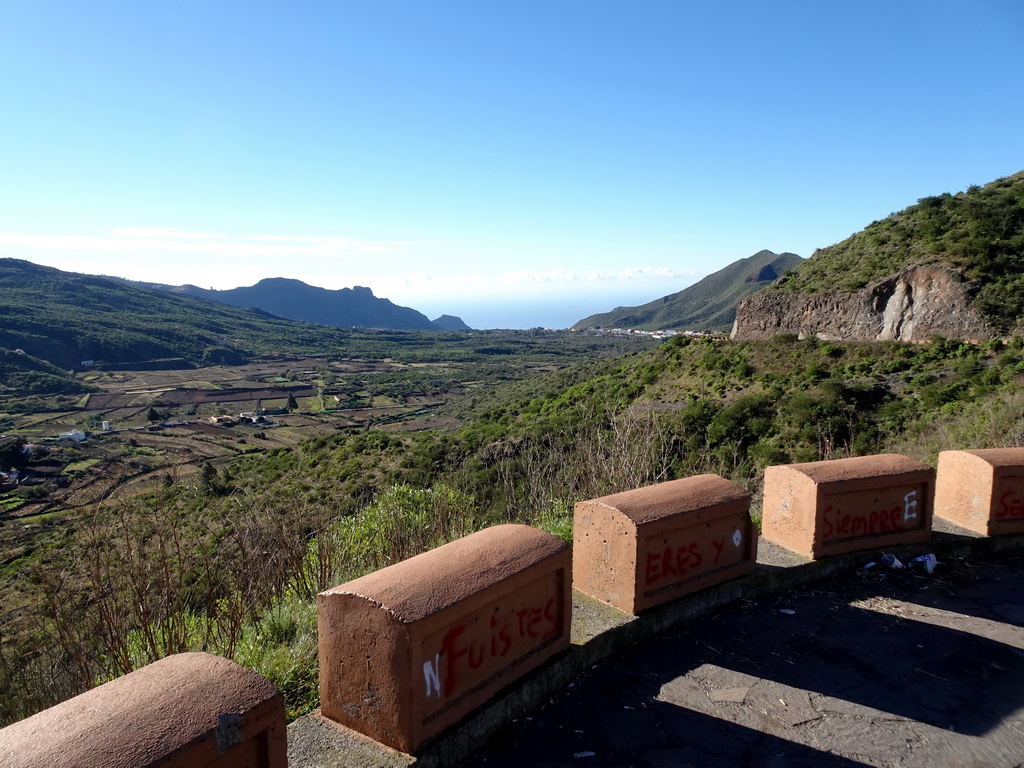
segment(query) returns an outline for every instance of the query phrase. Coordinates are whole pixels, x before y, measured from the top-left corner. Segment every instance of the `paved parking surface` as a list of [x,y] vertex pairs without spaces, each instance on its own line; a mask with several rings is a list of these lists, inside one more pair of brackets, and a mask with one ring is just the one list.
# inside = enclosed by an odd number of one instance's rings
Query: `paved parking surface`
[[598,664],[531,717],[524,718],[468,765],[597,768],[617,766],[716,768],[720,766],[1007,766],[1024,766],[1024,557],[992,562],[953,560],[941,564],[933,576],[878,570],[851,570],[815,585],[728,606],[686,628]]

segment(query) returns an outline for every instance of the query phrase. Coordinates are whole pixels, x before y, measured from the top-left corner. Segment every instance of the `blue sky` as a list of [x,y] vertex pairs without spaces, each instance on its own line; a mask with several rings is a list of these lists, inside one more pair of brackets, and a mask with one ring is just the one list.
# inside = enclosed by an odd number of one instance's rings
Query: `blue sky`
[[5,4],[0,24],[0,254],[76,271],[225,289],[280,275],[331,288],[359,285],[429,315],[458,314],[474,327],[565,327],[586,314],[657,299],[762,248],[808,255],[925,196],[964,189],[1024,169],[1024,4],[1019,1],[691,2],[681,0],[470,2],[54,2],[35,0]]

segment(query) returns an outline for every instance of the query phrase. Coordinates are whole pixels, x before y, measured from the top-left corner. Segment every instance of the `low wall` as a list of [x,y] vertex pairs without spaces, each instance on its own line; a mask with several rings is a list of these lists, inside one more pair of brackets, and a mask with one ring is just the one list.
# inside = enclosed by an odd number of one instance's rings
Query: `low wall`
[[285,719],[283,697],[267,679],[229,660],[203,653],[187,653],[167,657],[0,730],[0,764],[6,768],[133,768],[162,766],[168,768],[284,768],[287,764]]
[[[603,602],[569,588],[572,559],[565,543],[542,531],[518,524],[493,527],[320,594],[321,712],[292,723],[288,759],[293,768],[455,766],[514,719],[537,707],[592,664],[632,643],[643,641],[731,601],[804,584],[860,564],[885,547],[905,558],[929,552],[944,556],[981,556],[1024,551],[1024,527],[1015,524],[1024,514],[1024,448],[943,453],[936,483],[932,468],[902,456],[878,456],[768,468],[765,480],[765,537],[758,546],[748,519],[749,494],[718,476],[698,476],[580,503],[576,511],[577,580]],[[229,661],[204,654],[181,654],[157,662],[0,731],[0,765],[21,768],[40,766],[179,766],[183,768],[279,768],[286,764],[283,704],[280,694],[264,678]],[[982,519],[980,532],[940,518],[932,530],[933,489],[937,488],[943,509],[970,501],[967,517]],[[609,593],[633,591],[617,610]]]
[[487,529],[319,594],[318,601],[321,709],[324,716],[410,754],[512,682],[569,646],[571,555],[565,542],[545,532],[523,525],[503,525]]
[[[758,548],[758,562],[756,572],[688,595],[634,616],[617,610],[578,592],[573,593],[571,646],[567,653],[558,655],[432,740],[428,748],[415,756],[391,750],[314,713],[289,725],[289,758],[291,768],[454,768],[510,727],[515,719],[528,717],[595,664],[631,646],[684,627],[708,613],[737,600],[755,598],[812,583],[823,582],[843,570],[860,567],[877,558],[878,552],[854,553],[810,560],[761,538]],[[987,538],[936,519],[931,541],[889,549],[905,562],[918,555],[935,553],[940,564],[951,558],[997,558],[1024,552],[1024,533]]]
[[928,541],[930,537],[935,471],[927,465],[904,456],[889,454],[771,467],[765,470],[763,495],[762,536],[802,555],[813,558]]
[[720,582],[754,572],[757,535],[749,514],[750,493],[742,487],[717,475],[708,474],[672,481],[579,503],[574,509],[573,588],[626,612],[634,614]]
[[986,535],[998,535],[1024,532],[1024,448],[1007,448],[966,451],[945,451],[939,454],[935,499],[935,514],[965,528]]

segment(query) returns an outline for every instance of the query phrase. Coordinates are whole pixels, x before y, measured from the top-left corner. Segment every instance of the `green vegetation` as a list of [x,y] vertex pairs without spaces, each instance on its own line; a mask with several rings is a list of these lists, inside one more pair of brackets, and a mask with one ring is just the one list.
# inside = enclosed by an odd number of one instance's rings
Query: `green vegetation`
[[652,350],[520,380],[464,398],[459,411],[463,427],[447,432],[392,433],[376,430],[325,435],[286,447],[247,453],[225,464],[202,463],[191,476],[170,476],[144,493],[104,502],[75,526],[59,525],[31,555],[23,553],[12,585],[21,599],[2,626],[0,657],[1,716],[6,722],[167,653],[200,648],[233,657],[267,675],[284,690],[292,716],[316,705],[314,598],[317,591],[491,524],[519,520],[571,539],[571,509],[577,501],[668,479],[715,471],[757,492],[765,465],[898,450],[931,462],[942,448],[1014,445],[1024,433],[1024,343],[975,345],[939,340],[929,345],[825,343],[782,336],[765,345],[677,338]]
[[[497,331],[459,332],[343,329],[282,319],[256,309],[242,309],[130,285],[105,278],[64,272],[14,259],[0,260],[0,386],[15,387],[19,382],[36,394],[66,390],[54,387],[72,386],[75,393],[88,390],[83,384],[68,384],[67,371],[89,361],[109,371],[129,367],[163,370],[213,364],[234,365],[274,353],[309,354],[369,361],[391,359],[404,363],[471,362],[508,365],[508,359],[527,354],[536,362],[553,361],[563,364],[588,356],[605,356],[637,348],[623,341],[581,337],[570,342],[564,333]],[[27,355],[17,355],[12,350],[23,350]],[[33,371],[35,380],[24,378]]]
[[58,367],[52,363],[29,354],[18,348],[8,349],[0,346],[0,393],[19,399],[36,398],[47,395],[84,393],[92,390],[89,385],[76,381],[69,371]]
[[609,312],[590,316],[574,324],[573,329],[601,328],[668,329],[708,330],[729,331],[735,319],[737,306],[744,297],[770,284],[803,261],[799,256],[789,253],[777,254],[764,250],[752,256],[739,260],[683,290],[637,307],[621,307]]
[[[270,362],[305,355],[310,357],[303,365],[321,368],[315,377],[323,395],[339,395],[329,406],[349,407],[383,397],[397,404],[417,396],[433,397],[457,390],[525,379],[542,370],[561,368],[586,360],[602,359],[653,345],[651,340],[610,338],[535,329],[523,331],[413,331],[334,328],[281,319],[257,310],[241,309],[129,285],[99,277],[72,274],[11,259],[0,259],[0,411],[18,415],[85,408],[89,394],[114,383],[119,371],[174,371],[212,364],[236,366],[254,359]],[[322,408],[323,400],[291,398],[275,406],[303,410]],[[168,417],[170,408],[157,405],[146,412],[151,422]],[[139,394],[137,404],[153,406],[158,394]],[[79,380],[72,373],[87,362],[93,368]],[[351,361],[358,372],[353,374],[327,364],[327,360],[342,369]]]
[[769,290],[811,293],[853,291],[915,265],[943,266],[961,272],[975,292],[975,306],[998,331],[1006,333],[1018,326],[1024,307],[1024,171],[980,187],[974,186],[963,192],[922,198],[918,203],[869,226],[840,243],[821,250]]
[[0,346],[20,350],[65,369],[80,366],[84,360],[112,364],[179,358],[197,366],[218,353],[210,351],[220,349],[246,360],[260,346],[305,349],[325,340],[337,345],[344,344],[345,332],[285,321],[260,312],[223,307],[212,303],[179,298],[163,292],[129,287],[105,278],[64,272],[13,259],[0,259],[0,288],[4,297],[0,305]]
[[[4,561],[0,568],[0,722],[9,722],[169,653],[200,648],[235,658],[267,675],[284,691],[291,716],[316,706],[315,593],[484,526],[511,521],[538,525],[570,541],[573,503],[659,481],[712,472],[742,483],[758,497],[763,469],[769,465],[895,451],[932,462],[941,449],[1019,445],[1024,434],[1024,340],[976,345],[936,338],[928,345],[830,343],[784,335],[759,345],[679,337],[653,348],[637,341],[566,333],[369,331],[315,326],[8,260],[0,260],[0,429],[35,433],[77,423],[82,408],[128,381],[140,380],[118,418],[137,420],[135,432],[86,444],[24,450],[21,436],[0,441],[0,462],[37,471],[35,484],[10,489],[0,498]],[[971,282],[979,309],[1001,330],[1013,327],[1024,309],[1024,173],[961,194],[929,198],[816,255],[772,290],[851,290],[915,264],[937,264],[958,270]],[[154,423],[166,415],[157,393],[175,389],[167,370],[210,364],[235,365],[259,357],[250,370],[216,378],[212,367],[193,376],[220,392],[258,382],[302,386],[304,394],[276,393],[276,407],[399,405],[411,420],[429,400],[445,429],[399,432],[381,410],[359,423],[338,413],[282,417],[316,427],[315,438],[290,423],[242,433],[209,426],[188,438]],[[97,363],[87,385],[68,372],[88,359]],[[153,376],[126,373],[142,360]],[[66,490],[66,506],[43,502]],[[87,426],[106,418],[98,405]],[[227,414],[226,400],[207,407]]]

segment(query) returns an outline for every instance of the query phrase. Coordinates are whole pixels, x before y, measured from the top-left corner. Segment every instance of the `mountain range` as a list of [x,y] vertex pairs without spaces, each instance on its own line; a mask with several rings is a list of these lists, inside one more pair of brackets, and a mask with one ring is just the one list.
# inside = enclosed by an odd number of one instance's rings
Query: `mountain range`
[[571,326],[573,330],[600,328],[718,330],[727,331],[733,326],[737,306],[743,298],[771,284],[789,270],[796,268],[803,260],[800,256],[787,252],[776,254],[768,250],[763,250],[751,256],[736,261],[683,290],[637,307],[618,307],[609,312],[592,315]]
[[244,363],[251,355],[278,350],[313,353],[351,344],[354,331],[281,318],[259,309],[234,307],[104,277],[67,272],[17,259],[1,258],[0,263],[0,351],[6,355],[6,364],[26,373],[53,373],[40,367],[43,362],[67,371],[91,360],[108,364],[176,359],[176,366]]
[[[620,308],[577,321],[575,329],[598,327],[728,329],[736,318],[734,339],[766,339],[781,333],[841,339],[915,341],[937,337],[976,339],[1024,334],[1024,176],[1023,172],[963,192],[926,197],[805,260],[791,253],[760,252],[732,264],[688,288],[639,307]],[[324,347],[345,348],[354,344],[353,326],[446,330],[466,327],[460,319],[445,315],[432,322],[420,313],[376,297],[368,287],[333,291],[282,278],[264,280],[254,286],[223,291],[142,284],[67,272],[10,258],[0,260],[0,351],[4,376],[18,374],[28,382],[56,377],[90,359],[110,364],[173,359],[195,365],[236,363],[269,351],[322,352]],[[385,356],[389,338],[409,331],[360,331]]]
[[359,286],[334,290],[309,285],[299,280],[279,277],[264,279],[252,286],[221,290],[205,289],[189,284],[176,286],[154,283],[123,282],[238,307],[254,307],[283,318],[338,327],[354,327],[417,330],[470,330],[459,317],[444,315],[433,321],[414,309],[397,305],[387,299],[375,297],[371,288]]

